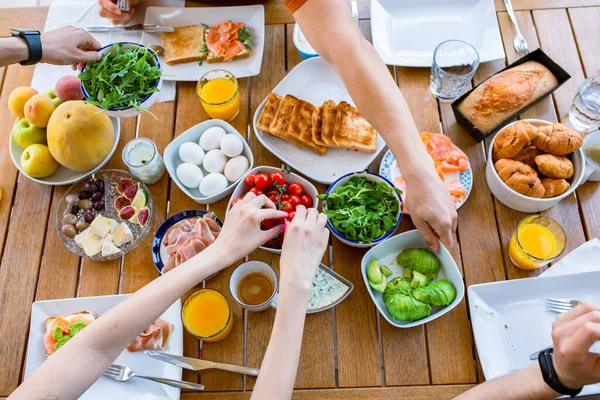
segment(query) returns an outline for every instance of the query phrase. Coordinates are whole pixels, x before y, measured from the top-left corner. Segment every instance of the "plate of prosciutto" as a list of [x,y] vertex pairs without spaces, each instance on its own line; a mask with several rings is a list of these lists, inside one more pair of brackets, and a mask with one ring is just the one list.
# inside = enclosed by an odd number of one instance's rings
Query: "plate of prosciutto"
[[173,215],[166,220],[159,228],[154,237],[152,247],[152,255],[154,263],[159,272],[163,274],[171,270],[199,253],[214,242],[220,231],[223,223],[213,212],[209,212],[202,210],[186,210]]
[[[421,138],[427,150],[434,162],[436,170],[439,176],[444,182],[458,210],[466,201],[472,188],[473,182],[473,176],[471,166],[467,156],[463,151],[453,144],[449,137],[442,134],[423,132]],[[392,182],[395,186],[403,191],[402,197],[403,209],[403,213],[407,214],[405,198],[406,194],[406,184],[394,155],[389,149],[385,154],[381,161],[379,174]]]
[[[68,340],[92,323],[105,312],[130,296],[131,295],[118,295],[37,301],[32,304],[31,322],[26,357],[25,378],[31,375],[48,357],[52,357]],[[114,362],[118,364],[127,365],[139,374],[181,380],[181,368],[144,356],[144,350],[148,349],[159,350],[178,355],[183,355],[183,329],[181,319],[181,301],[177,300],[159,318],[130,343]],[[141,398],[154,398],[180,400],[180,389],[148,380],[134,379],[123,384],[101,376],[80,398],[85,400],[108,399],[121,400]]]

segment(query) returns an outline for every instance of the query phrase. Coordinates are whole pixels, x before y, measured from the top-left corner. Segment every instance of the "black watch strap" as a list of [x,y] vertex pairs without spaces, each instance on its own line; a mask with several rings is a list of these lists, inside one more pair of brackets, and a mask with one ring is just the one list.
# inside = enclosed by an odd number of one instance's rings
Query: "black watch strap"
[[36,30],[28,29],[11,29],[11,34],[13,37],[17,37],[21,38],[25,40],[28,46],[29,53],[28,59],[20,62],[21,65],[32,65],[38,63],[42,58],[42,46],[40,36],[40,32]]
[[559,393],[573,397],[577,396],[581,392],[583,388],[576,389],[572,389],[565,386],[559,381],[558,377],[553,364],[553,349],[547,349],[539,353],[538,357],[538,361],[540,366],[543,378],[546,383],[550,388]]

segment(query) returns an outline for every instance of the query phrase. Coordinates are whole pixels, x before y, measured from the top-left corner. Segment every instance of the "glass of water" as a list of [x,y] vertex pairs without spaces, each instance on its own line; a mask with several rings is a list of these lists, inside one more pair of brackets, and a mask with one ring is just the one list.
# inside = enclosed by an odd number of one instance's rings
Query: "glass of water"
[[434,51],[430,77],[430,89],[435,96],[442,101],[447,102],[455,100],[468,90],[472,78],[480,62],[479,55],[476,49],[468,43],[460,40],[448,40],[438,45]]
[[600,75],[586,78],[580,86],[578,92],[573,100],[573,104],[569,112],[569,119],[574,128],[582,132],[595,130],[600,127]]

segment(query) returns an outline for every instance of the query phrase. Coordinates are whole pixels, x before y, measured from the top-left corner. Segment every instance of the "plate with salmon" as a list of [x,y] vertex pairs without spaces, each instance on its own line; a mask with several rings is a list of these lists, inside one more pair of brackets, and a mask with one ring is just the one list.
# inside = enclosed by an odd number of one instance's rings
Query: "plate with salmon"
[[[25,378],[32,374],[46,359],[61,351],[62,346],[82,331],[93,325],[102,314],[131,295],[104,296],[51,300],[34,302],[32,306],[31,321],[26,357]],[[114,363],[126,365],[139,374],[181,380],[181,368],[149,358],[144,354],[144,350],[158,350],[178,355],[183,355],[183,328],[181,320],[181,301],[178,300],[154,322],[136,337],[118,357]],[[132,380],[124,384],[101,376],[80,398],[86,400],[113,399],[156,398],[176,400],[180,399],[180,392],[178,388],[144,380]]]
[[[466,201],[471,191],[473,184],[473,176],[470,164],[467,156],[462,150],[452,143],[449,137],[442,134],[423,132],[421,138],[428,152],[433,159],[436,171],[445,184],[458,210]],[[380,174],[389,180],[398,188],[403,191],[402,199],[405,200],[406,190],[406,184],[403,177],[396,160],[390,149],[385,154],[380,165]],[[406,202],[403,201],[404,208],[403,213],[408,214],[405,206]]]
[[143,31],[142,44],[158,46],[162,49],[160,56],[164,80],[187,81],[197,81],[207,72],[217,68],[226,69],[238,78],[258,75],[261,68],[264,45],[264,8],[261,4],[251,6],[184,8],[158,7],[147,7],[144,23],[175,28],[173,32],[152,33]]

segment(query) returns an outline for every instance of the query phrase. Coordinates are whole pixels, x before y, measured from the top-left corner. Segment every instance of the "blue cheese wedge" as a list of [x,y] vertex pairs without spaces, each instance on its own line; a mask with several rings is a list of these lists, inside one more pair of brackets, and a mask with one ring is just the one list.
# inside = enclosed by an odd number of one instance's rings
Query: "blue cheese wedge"
[[313,281],[313,285],[309,297],[308,310],[314,310],[323,308],[334,303],[342,297],[349,290],[348,286],[341,282],[333,276],[319,267]]
[[115,245],[119,247],[135,239],[132,233],[127,224],[123,222],[114,230],[113,235],[113,241]]

